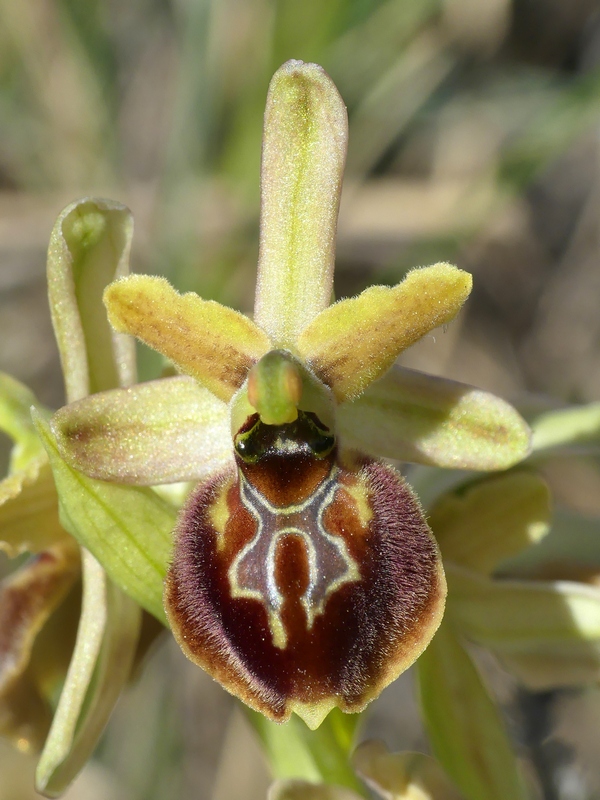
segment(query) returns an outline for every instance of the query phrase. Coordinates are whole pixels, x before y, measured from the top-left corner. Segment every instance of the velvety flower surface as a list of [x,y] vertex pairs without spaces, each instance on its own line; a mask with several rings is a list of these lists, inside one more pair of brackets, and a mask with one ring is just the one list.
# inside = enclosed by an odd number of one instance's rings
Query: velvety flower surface
[[[86,486],[101,487],[105,481],[141,485],[200,480],[179,517],[163,598],[169,623],[184,652],[250,706],[279,722],[296,712],[314,728],[334,706],[358,712],[422,653],[442,620],[446,587],[438,549],[417,499],[398,472],[376,458],[388,456],[463,468],[501,470],[522,459],[529,449],[529,429],[511,406],[484,392],[392,366],[398,355],[430,330],[453,319],[471,290],[471,276],[445,263],[411,271],[396,287],[371,287],[357,297],[330,305],[336,223],[347,136],[346,111],[334,85],[319,66],[291,61],[276,73],[269,88],[264,129],[260,252],[254,320],[192,293],[180,295],[162,277],[132,276],[114,282],[104,293],[109,318],[116,331],[135,335],[169,359],[183,375],[109,392],[102,392],[61,409],[48,426],[39,427],[51,455],[58,484],[73,486],[75,471],[88,475]],[[74,528],[114,577],[123,574],[111,547],[86,531],[85,511],[79,505],[71,516]],[[132,574],[125,581],[146,608],[156,607]]]

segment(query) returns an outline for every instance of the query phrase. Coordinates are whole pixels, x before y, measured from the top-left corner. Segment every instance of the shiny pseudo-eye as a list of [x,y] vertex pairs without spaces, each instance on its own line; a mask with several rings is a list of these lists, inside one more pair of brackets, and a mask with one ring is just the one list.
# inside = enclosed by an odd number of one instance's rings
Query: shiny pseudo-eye
[[256,414],[249,417],[234,437],[235,468],[197,487],[179,518],[174,555],[166,583],[165,604],[173,630],[185,653],[246,703],[276,721],[285,721],[294,711],[314,728],[335,705],[348,712],[359,711],[418,657],[437,629],[444,606],[445,584],[438,550],[417,500],[399,474],[389,466],[355,455],[341,455],[334,435],[313,413],[301,411],[293,422],[269,426]]

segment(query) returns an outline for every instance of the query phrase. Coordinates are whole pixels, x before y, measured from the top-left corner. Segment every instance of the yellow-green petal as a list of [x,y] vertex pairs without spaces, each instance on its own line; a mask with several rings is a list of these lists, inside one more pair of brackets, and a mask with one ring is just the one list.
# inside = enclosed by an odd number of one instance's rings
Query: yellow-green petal
[[600,678],[600,587],[569,581],[544,581],[490,580],[449,564],[448,573],[452,618],[468,638],[494,651],[507,667],[531,690],[539,690],[597,682]]
[[472,281],[471,275],[446,263],[440,263],[432,266],[413,270],[395,287],[374,286],[367,289],[357,297],[340,301],[326,309],[301,333],[297,343],[297,351],[320,379],[332,389],[339,403],[358,397],[374,381],[390,368],[400,353],[433,329],[453,320],[471,291]]
[[526,800],[528,795],[498,709],[489,694],[474,664],[449,623],[445,619],[428,648],[417,662],[420,698],[426,728],[434,755],[467,800]]
[[526,457],[530,449],[530,431],[524,420],[510,404],[492,394],[461,383],[394,366],[387,374],[372,384],[353,402],[342,403],[337,412],[337,429],[348,445],[370,455],[448,468],[485,471],[506,469]]
[[521,470],[476,482],[456,492],[444,495],[429,513],[428,522],[439,544],[444,561],[453,562],[483,573],[491,573],[501,561],[517,554],[527,547],[540,541],[550,530],[551,518],[550,495],[548,487],[544,480],[534,473]]
[[104,289],[108,283],[128,273],[133,224],[131,212],[122,204],[107,200],[87,198],[68,205],[59,216],[51,234],[47,266],[48,288],[52,320],[59,350],[68,400],[73,401],[90,393],[121,385],[135,382],[135,354],[133,341],[111,331],[101,300]]
[[165,620],[162,604],[162,589],[171,550],[171,535],[176,519],[176,510],[149,488],[131,487],[94,480],[69,467],[60,456],[55,439],[46,421],[34,413],[38,432],[48,453],[59,497],[60,519],[65,529],[97,558],[113,581],[144,608],[161,621]]
[[61,456],[70,466],[93,478],[127,484],[150,485],[202,479],[232,463],[233,454],[227,406],[194,380],[184,375],[92,395],[62,408],[54,414],[50,424]]
[[135,602],[125,595],[110,581],[102,568],[88,552],[83,551],[83,603],[75,648],[51,728],[36,770],[36,789],[49,797],[58,797],[74,779],[90,757],[107,722],[116,701],[130,673],[137,644],[141,620],[141,610]]
[[345,106],[333,82],[319,65],[288,60],[274,75],[270,84],[265,113],[261,178],[261,210],[259,260],[254,320],[267,332],[275,347],[293,347],[298,336],[310,321],[329,304],[331,297],[338,209],[347,143],[347,118]]
[[462,800],[458,791],[451,783],[438,763],[430,756],[417,752],[405,752],[391,753],[381,741],[370,740],[359,745],[352,757],[352,764],[359,775],[377,794],[386,800]]
[[116,330],[134,335],[172,361],[178,369],[199,381],[219,399],[227,403],[244,382],[252,365],[271,348],[267,335],[245,316],[214,301],[206,301],[194,293],[179,294],[164,278],[136,275],[116,282],[107,288],[104,297],[110,321]]

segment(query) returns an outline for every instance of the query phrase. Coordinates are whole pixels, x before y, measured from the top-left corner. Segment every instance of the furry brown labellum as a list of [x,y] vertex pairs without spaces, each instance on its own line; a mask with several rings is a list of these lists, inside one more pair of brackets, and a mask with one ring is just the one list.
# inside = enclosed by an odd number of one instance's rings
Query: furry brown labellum
[[175,552],[166,583],[165,604],[174,634],[186,654],[250,706],[276,721],[286,721],[293,710],[314,728],[335,705],[348,712],[358,712],[418,657],[433,636],[444,610],[445,582],[438,549],[412,491],[394,469],[373,460],[340,457],[333,434],[312,413],[300,411],[294,423],[267,425],[252,414],[234,438],[237,468],[202,483],[187,503],[178,523]]

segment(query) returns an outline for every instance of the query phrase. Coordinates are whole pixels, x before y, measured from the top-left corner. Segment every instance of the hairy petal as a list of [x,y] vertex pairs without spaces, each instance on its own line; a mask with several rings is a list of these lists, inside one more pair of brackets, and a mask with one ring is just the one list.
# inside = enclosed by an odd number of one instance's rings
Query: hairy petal
[[198,380],[220,400],[228,402],[244,381],[252,365],[271,348],[269,339],[252,321],[243,315],[214,301],[206,301],[194,293],[179,294],[164,278],[135,275],[108,286],[104,296],[110,322],[116,330],[134,335],[169,359],[183,372]]
[[516,471],[503,475],[495,476],[475,483],[452,494],[445,494],[430,511],[428,520],[439,544],[444,559],[483,573],[492,573],[501,561],[517,554],[546,536],[550,529],[551,520],[550,493],[546,482],[537,474],[525,471]]
[[511,405],[494,395],[467,385],[394,365],[387,374],[372,384],[353,402],[342,403],[337,412],[337,427],[346,444],[370,455],[448,468],[486,471],[506,469],[525,458],[529,453],[531,435],[527,424]]
[[90,393],[107,389],[120,384],[125,385],[135,382],[135,354],[133,341],[113,332],[108,323],[101,301],[103,291],[108,283],[128,273],[133,224],[131,213],[124,205],[108,200],[86,198],[67,206],[57,219],[51,235],[47,266],[48,288],[53,325],[61,359],[68,401],[74,401]]
[[291,455],[289,447],[276,454],[268,448],[264,457],[242,467],[242,477],[231,471],[204,483],[191,496],[179,520],[173,558],[165,586],[165,607],[174,634],[185,654],[221,682],[225,688],[274,721],[286,721],[294,711],[314,730],[335,706],[347,712],[360,711],[421,654],[439,624],[445,601],[445,583],[438,551],[415,497],[397,473],[381,463],[336,463],[333,451],[326,459]]
[[419,690],[425,725],[434,754],[461,792],[470,800],[526,800],[528,795],[499,712],[483,683],[474,664],[446,619],[428,648],[418,661]]
[[374,381],[390,368],[400,353],[433,329],[453,320],[471,291],[472,279],[470,274],[443,262],[432,266],[412,270],[400,284],[392,288],[381,286],[370,287],[356,297],[340,301],[321,312],[302,332],[297,343],[297,351],[320,379],[332,389],[339,403],[358,397]]
[[83,551],[83,604],[75,648],[51,728],[36,770],[36,789],[49,797],[58,797],[67,787],[90,758],[118,697],[130,673],[137,644],[141,620],[141,608],[110,581],[102,568],[88,552]]
[[54,414],[50,423],[61,457],[72,467],[95,479],[129,484],[152,485],[201,479],[231,463],[233,458],[227,406],[194,380],[184,375],[96,394],[64,407]]
[[255,320],[268,334],[276,347],[292,347],[305,326],[329,304],[331,297],[338,209],[347,143],[347,119],[345,106],[334,84],[320,66],[292,60],[283,65],[273,76],[269,89],[265,114],[261,182],[261,227],[255,311]]

